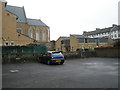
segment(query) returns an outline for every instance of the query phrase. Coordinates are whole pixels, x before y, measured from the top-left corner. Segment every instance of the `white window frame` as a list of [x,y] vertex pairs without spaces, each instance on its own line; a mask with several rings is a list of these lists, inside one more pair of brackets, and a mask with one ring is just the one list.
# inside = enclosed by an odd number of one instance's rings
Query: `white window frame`
[[[5,41],[4,45],[7,46],[9,46],[9,41]],[[8,45],[5,44],[8,43]]]
[[[14,41],[11,41],[10,44],[12,46],[15,46]],[[12,44],[13,42],[13,45]]]

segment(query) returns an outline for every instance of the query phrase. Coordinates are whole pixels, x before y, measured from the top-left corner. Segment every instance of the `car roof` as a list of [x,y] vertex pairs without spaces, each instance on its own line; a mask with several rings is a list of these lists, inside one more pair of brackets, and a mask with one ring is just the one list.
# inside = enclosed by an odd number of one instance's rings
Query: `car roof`
[[48,51],[48,53],[61,53],[58,51]]

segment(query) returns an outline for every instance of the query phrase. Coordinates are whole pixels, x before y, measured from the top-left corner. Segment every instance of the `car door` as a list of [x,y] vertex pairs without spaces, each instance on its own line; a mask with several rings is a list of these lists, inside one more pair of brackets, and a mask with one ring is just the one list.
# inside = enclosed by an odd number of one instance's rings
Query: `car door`
[[46,60],[47,54],[43,54],[42,57],[42,62],[45,63],[46,63]]
[[49,62],[47,61],[51,59],[51,57],[50,52],[49,54],[48,52],[45,58],[46,63]]

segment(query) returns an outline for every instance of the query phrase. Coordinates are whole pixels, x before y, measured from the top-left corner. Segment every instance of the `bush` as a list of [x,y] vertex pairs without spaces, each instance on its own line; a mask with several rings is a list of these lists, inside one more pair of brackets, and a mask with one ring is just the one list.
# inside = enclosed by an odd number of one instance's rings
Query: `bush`
[[82,52],[84,50],[81,48],[76,49],[77,52]]

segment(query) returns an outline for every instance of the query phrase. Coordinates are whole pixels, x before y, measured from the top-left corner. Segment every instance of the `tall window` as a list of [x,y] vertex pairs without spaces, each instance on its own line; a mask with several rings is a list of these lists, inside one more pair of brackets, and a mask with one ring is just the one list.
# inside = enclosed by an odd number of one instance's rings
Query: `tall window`
[[46,31],[44,29],[43,34],[43,38],[42,36],[44,42],[45,40],[46,42]]
[[28,34],[29,37],[33,38],[33,30],[31,29],[29,29]]
[[40,38],[40,31],[38,30],[36,30],[36,40],[38,40],[39,42]]

